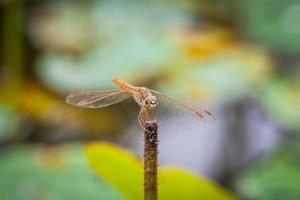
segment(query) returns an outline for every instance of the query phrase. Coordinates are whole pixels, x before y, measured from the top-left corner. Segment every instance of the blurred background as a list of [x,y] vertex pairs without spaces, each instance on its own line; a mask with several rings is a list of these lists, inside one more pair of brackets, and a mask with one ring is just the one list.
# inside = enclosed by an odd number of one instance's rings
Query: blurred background
[[213,111],[217,122],[207,124],[205,128],[194,126],[187,128],[177,126],[191,122],[184,117],[179,124],[176,115],[168,113],[161,116],[159,161],[161,166],[177,166],[212,180],[236,194],[242,199],[280,199],[293,200],[300,199],[300,78],[300,2],[296,0],[234,0],[230,1],[222,0],[155,0],[149,1],[127,0],[93,0],[83,1],[51,0],[0,0],[0,7],[0,171],[0,199],[124,199],[121,193],[103,180],[96,178],[86,161],[82,149],[85,142],[97,140],[113,142],[129,150],[140,158],[143,153],[143,135],[137,123],[138,106],[131,100],[107,108],[96,110],[76,108],[66,104],[64,100],[67,94],[78,89],[107,89],[118,88],[110,81],[115,76],[136,85],[145,86],[161,91],[180,100]]

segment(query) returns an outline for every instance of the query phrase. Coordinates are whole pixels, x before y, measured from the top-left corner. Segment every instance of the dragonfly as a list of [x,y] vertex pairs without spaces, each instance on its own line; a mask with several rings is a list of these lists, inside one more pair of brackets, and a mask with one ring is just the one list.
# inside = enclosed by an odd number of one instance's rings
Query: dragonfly
[[116,104],[125,100],[132,97],[135,101],[140,107],[140,111],[138,115],[138,120],[140,125],[144,130],[144,126],[147,121],[156,121],[155,111],[156,111],[158,107],[159,101],[163,101],[176,107],[183,111],[187,112],[197,119],[201,124],[201,126],[205,126],[205,122],[207,119],[211,119],[215,120],[214,115],[210,112],[206,110],[201,109],[197,109],[191,106],[184,103],[180,102],[169,96],[161,92],[144,87],[134,86],[122,80],[114,78],[112,81],[121,88],[120,89],[106,90],[82,90],[73,92],[66,97],[66,102],[71,105],[86,108],[101,108]]

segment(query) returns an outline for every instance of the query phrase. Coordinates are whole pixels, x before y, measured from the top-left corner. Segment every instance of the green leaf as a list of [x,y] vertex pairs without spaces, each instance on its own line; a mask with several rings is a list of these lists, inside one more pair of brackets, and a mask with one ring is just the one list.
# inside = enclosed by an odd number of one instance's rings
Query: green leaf
[[73,144],[45,145],[14,145],[2,150],[0,158],[0,188],[1,200],[75,200],[80,200],[84,199],[93,200],[125,200],[124,196],[114,188],[101,179],[95,179],[94,175],[90,169],[82,151],[82,145],[71,143]]
[[280,125],[289,129],[300,129],[300,123],[299,125],[300,115],[300,106],[299,102],[300,96],[300,89],[299,91],[300,82],[294,79],[289,80],[282,78],[274,78],[265,84],[262,89],[261,96],[260,100],[266,109],[268,115],[276,121]]
[[293,137],[294,141],[286,143],[280,147],[277,151],[270,155],[259,163],[253,166],[243,173],[240,177],[236,184],[236,187],[241,194],[246,199],[278,200],[286,199],[291,200],[298,200],[300,196],[300,183],[299,148],[299,138]]
[[[85,150],[88,160],[99,176],[112,184],[130,200],[138,200],[143,199],[143,176],[142,163],[131,154],[110,143],[99,143],[92,143],[87,145]],[[234,195],[212,182],[206,179],[180,169],[172,168],[164,168],[158,171],[159,200],[182,199],[187,199],[191,200],[195,199],[203,199],[207,200],[211,199],[226,200],[237,199]]]

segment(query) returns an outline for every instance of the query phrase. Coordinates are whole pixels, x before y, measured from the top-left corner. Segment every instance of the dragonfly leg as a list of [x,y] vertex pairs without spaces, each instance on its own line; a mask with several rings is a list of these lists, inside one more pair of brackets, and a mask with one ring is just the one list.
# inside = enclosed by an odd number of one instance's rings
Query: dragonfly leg
[[144,106],[142,106],[138,116],[139,123],[142,129],[145,130],[145,123],[148,121],[154,121],[156,120],[154,116],[154,112],[153,110],[148,108]]

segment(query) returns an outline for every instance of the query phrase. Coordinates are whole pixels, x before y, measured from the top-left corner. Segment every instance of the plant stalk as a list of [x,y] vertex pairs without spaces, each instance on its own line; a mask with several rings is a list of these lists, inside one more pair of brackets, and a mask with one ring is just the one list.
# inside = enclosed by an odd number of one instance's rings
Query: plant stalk
[[147,200],[157,200],[157,165],[158,143],[158,125],[157,121],[148,121],[145,123],[144,140],[144,199]]

